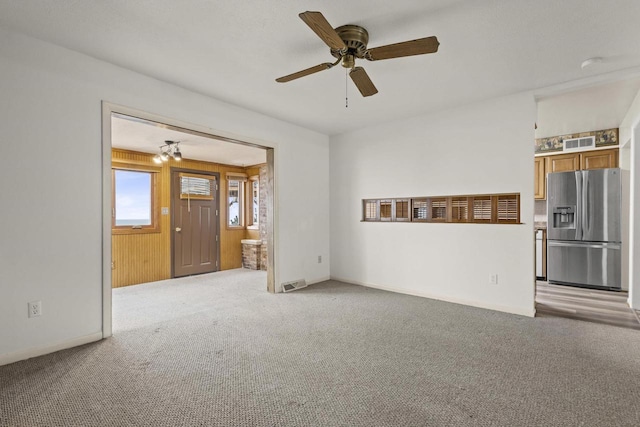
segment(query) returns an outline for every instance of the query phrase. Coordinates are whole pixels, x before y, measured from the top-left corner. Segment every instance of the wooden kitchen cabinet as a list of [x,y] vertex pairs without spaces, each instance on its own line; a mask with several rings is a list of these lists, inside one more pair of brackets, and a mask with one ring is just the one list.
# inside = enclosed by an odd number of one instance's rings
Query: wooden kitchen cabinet
[[534,171],[535,175],[534,194],[534,198],[543,200],[546,199],[546,157],[535,157],[535,167]]
[[618,166],[618,149],[611,149],[609,150],[603,150],[586,152],[580,153],[580,169],[583,170],[595,169],[610,168],[614,168]]
[[573,153],[569,154],[565,154],[550,156],[547,157],[547,167],[546,169],[548,173],[563,172],[580,170],[580,153]]
[[618,167],[619,149],[615,149],[597,150],[537,157],[535,157],[535,173],[534,198],[540,200],[546,199],[546,174],[548,173],[610,168]]

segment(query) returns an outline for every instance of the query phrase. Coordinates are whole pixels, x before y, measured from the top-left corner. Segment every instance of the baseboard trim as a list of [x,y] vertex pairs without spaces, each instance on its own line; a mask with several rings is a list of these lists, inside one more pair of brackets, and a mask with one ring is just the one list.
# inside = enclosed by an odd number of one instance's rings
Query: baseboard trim
[[307,283],[308,285],[312,285],[314,284],[323,282],[331,280],[331,278],[330,276],[326,276],[312,281],[308,281]]
[[101,340],[103,336],[102,332],[96,333],[76,338],[58,343],[50,346],[34,348],[0,355],[0,366],[1,366],[36,357],[48,354]]
[[519,309],[511,307],[494,304],[490,304],[469,300],[451,297],[401,288],[387,286],[363,282],[332,276],[330,279],[342,282],[381,290],[415,296],[469,306],[485,309],[513,314],[529,317],[535,317],[535,309],[533,306],[530,310],[524,309]]

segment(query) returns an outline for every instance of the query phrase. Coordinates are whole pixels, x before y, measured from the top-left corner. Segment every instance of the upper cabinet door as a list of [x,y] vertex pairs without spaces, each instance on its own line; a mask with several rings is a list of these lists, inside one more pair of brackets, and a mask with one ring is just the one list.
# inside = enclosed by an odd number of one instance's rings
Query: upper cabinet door
[[581,161],[581,169],[584,170],[596,169],[611,168],[616,168],[618,165],[618,149],[611,149],[609,150],[600,150],[580,153]]
[[534,198],[537,199],[546,199],[546,162],[544,157],[538,157],[534,159],[535,161],[535,166],[534,173],[535,171]]
[[580,155],[577,153],[568,154],[554,155],[547,157],[547,173],[564,172],[580,170]]

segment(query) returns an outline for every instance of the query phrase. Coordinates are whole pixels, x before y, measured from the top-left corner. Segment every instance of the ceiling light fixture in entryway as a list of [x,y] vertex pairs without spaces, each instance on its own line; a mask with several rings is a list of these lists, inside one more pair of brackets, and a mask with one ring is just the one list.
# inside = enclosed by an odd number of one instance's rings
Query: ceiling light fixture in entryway
[[178,145],[181,141],[174,141],[166,140],[164,145],[160,146],[160,153],[154,156],[153,161],[159,164],[172,158],[177,161],[179,161],[182,159],[182,155],[179,149]]

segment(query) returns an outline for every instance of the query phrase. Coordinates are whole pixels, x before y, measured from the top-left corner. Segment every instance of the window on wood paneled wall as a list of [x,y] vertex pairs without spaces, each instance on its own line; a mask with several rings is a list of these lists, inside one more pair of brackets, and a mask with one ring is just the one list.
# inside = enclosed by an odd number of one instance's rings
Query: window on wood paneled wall
[[247,192],[247,227],[255,229],[259,228],[260,205],[259,194],[259,176],[251,176],[247,184],[248,191]]
[[112,234],[129,234],[152,233],[160,232],[159,216],[158,212],[159,208],[158,173],[158,168],[135,165],[120,164],[112,169]]

